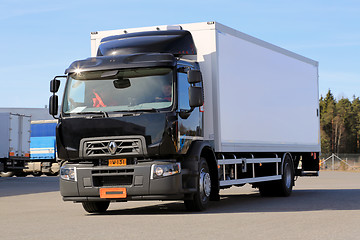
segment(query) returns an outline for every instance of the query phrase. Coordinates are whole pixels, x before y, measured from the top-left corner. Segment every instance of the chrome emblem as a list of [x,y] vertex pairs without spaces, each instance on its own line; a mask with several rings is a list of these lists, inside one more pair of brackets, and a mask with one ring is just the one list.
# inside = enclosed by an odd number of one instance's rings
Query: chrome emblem
[[111,141],[108,146],[108,149],[113,156],[116,152],[118,146],[117,145],[114,141]]

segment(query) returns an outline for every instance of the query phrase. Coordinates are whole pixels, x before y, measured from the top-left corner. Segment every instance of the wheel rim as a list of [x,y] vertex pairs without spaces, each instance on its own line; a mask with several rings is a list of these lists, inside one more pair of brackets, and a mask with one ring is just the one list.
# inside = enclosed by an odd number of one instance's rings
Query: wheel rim
[[202,169],[200,175],[200,189],[201,199],[204,200],[210,196],[211,190],[211,180],[210,176],[208,172],[205,172],[205,169]]
[[292,176],[290,167],[288,163],[285,166],[285,170],[284,168],[285,172],[284,174],[285,180],[285,184],[286,188],[289,188],[287,189],[291,188],[292,180]]

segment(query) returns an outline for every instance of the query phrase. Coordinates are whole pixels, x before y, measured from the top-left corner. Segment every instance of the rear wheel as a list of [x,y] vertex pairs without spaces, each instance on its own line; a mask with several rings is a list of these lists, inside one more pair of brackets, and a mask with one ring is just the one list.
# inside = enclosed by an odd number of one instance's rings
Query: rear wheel
[[292,161],[289,155],[287,155],[284,160],[283,167],[283,172],[281,180],[274,181],[262,183],[259,185],[259,189],[261,196],[279,196],[286,197],[291,195],[293,186],[294,184],[294,171]]
[[82,205],[85,211],[87,211],[89,213],[99,213],[106,212],[107,208],[108,209],[110,202],[108,201],[101,201],[97,202],[82,202]]
[[185,200],[184,203],[186,208],[191,211],[200,211],[205,210],[208,204],[210,196],[211,190],[211,179],[209,171],[209,168],[205,158],[200,158],[199,169],[199,179],[197,188],[197,192],[194,194],[193,198],[189,200]]

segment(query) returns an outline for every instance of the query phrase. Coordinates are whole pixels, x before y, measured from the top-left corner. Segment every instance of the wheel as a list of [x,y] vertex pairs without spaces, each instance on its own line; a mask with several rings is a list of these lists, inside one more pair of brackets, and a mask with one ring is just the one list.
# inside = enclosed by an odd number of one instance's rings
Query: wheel
[[287,155],[284,160],[283,168],[283,172],[281,180],[274,181],[262,183],[259,186],[260,195],[263,196],[279,196],[286,197],[291,195],[294,183],[294,172],[293,165],[291,159],[289,155]]
[[15,173],[11,171],[7,171],[9,172],[0,172],[0,176],[3,177],[11,177],[15,175]]
[[205,158],[200,158],[199,169],[199,179],[197,188],[197,192],[194,195],[192,199],[188,200],[184,200],[185,207],[189,210],[192,211],[200,211],[205,210],[208,204],[210,196],[211,190],[211,176],[210,178],[209,168]]
[[42,172],[34,172],[31,174],[35,177],[38,177],[42,175]]
[[18,177],[25,177],[29,174],[28,173],[21,171],[17,171],[19,172],[15,172],[15,176]]
[[85,211],[87,211],[89,213],[98,213],[105,212],[108,208],[110,203],[109,201],[105,201],[95,202],[90,201],[88,202],[82,202],[82,205]]

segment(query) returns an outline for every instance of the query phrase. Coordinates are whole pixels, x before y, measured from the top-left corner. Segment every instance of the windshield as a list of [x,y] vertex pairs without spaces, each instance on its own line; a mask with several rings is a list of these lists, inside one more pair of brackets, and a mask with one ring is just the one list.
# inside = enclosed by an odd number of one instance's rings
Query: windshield
[[172,106],[173,98],[173,74],[171,68],[140,68],[133,69],[72,73],[70,74],[64,96],[63,109],[63,113],[109,112],[116,111],[129,111],[154,110],[166,108]]

